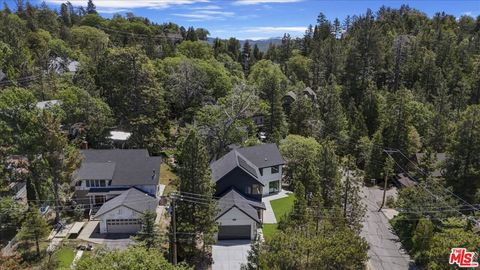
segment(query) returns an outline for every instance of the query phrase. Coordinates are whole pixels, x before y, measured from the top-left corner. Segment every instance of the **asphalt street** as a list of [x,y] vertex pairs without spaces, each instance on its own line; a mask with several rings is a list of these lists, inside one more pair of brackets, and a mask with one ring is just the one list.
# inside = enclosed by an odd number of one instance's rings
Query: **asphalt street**
[[402,248],[398,238],[391,230],[392,230],[387,218],[382,212],[378,212],[379,206],[383,195],[383,191],[375,187],[373,188],[362,187],[362,191],[364,195],[363,200],[367,207],[367,211],[362,232],[361,234],[366,240],[370,247],[368,253],[369,257],[368,268],[374,270],[392,270],[417,269],[407,253],[405,253]]

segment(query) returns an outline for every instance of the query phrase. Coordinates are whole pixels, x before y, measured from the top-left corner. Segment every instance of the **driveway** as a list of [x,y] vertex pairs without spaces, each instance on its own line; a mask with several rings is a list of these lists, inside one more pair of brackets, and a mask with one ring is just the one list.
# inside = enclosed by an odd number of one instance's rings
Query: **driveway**
[[265,205],[266,209],[263,214],[263,223],[266,224],[276,224],[277,222],[273,209],[272,209],[270,201],[279,199],[287,197],[291,192],[289,191],[281,190],[278,194],[270,195],[262,198],[262,201]]
[[[417,269],[410,257],[402,248],[398,238],[392,231],[391,227],[387,218],[383,212],[377,212],[382,199],[383,191],[375,187],[372,188],[362,187],[363,200],[367,207],[367,211],[361,235],[365,238],[369,245],[368,255],[369,259],[368,263],[369,269],[376,270],[394,270]],[[391,191],[386,193],[389,194]]]
[[225,240],[223,241],[219,241],[214,245],[212,247],[212,256],[214,262],[212,266],[212,270],[239,270],[242,264],[246,264],[247,262],[248,251],[250,250],[250,240]]
[[130,238],[133,235],[129,234],[101,234],[96,232],[96,229],[99,225],[99,221],[89,221],[85,226],[81,232],[77,239],[100,245],[105,245],[109,249],[118,249],[122,250],[127,248],[131,245],[134,244],[134,240]]

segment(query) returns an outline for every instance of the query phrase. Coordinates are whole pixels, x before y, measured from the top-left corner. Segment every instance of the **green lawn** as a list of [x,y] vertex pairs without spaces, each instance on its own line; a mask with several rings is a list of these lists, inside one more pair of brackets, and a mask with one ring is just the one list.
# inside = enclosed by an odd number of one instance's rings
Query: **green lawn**
[[173,190],[176,190],[176,181],[177,177],[173,171],[173,169],[167,164],[162,162],[160,172],[160,183],[166,185],[163,195],[166,196],[170,194]]
[[271,205],[273,209],[277,222],[281,220],[281,218],[287,214],[292,210],[294,202],[294,198],[295,199],[293,194],[291,194],[287,197],[271,201]]
[[[289,196],[281,199],[274,200],[270,202],[276,218],[278,223],[281,219],[281,218],[288,214],[291,210],[293,208],[294,200],[294,196],[295,195],[291,194]],[[268,237],[270,236],[277,231],[278,224],[263,224],[263,231],[264,237]]]
[[56,258],[58,261],[58,265],[57,270],[65,270],[70,269],[70,266],[73,260],[75,255],[75,250],[70,247],[62,247],[62,248],[58,250],[55,254]]

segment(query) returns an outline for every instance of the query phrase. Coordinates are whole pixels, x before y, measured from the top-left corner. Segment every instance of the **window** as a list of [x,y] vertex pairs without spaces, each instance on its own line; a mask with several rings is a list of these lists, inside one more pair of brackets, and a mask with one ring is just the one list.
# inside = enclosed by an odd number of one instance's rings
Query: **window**
[[278,173],[279,171],[279,166],[278,165],[276,166],[271,167],[271,173],[274,174]]
[[259,168],[260,175],[263,176],[263,168]]
[[100,185],[101,187],[105,187],[105,180],[100,180]]
[[77,181],[76,184],[77,187],[82,185],[82,181],[80,180],[81,181]]
[[251,193],[257,195],[262,194],[262,187],[258,184],[253,184],[252,186],[252,190],[253,192]]
[[245,191],[247,195],[248,194],[251,194],[252,193],[252,189],[251,186],[247,186]]
[[86,186],[89,187],[90,187],[90,180],[86,180]]

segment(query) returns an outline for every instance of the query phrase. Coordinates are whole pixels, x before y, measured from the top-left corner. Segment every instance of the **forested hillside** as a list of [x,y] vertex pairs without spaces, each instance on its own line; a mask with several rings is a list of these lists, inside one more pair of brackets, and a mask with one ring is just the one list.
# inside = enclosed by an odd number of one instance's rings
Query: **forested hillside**
[[[280,143],[283,154],[299,162],[304,170],[288,167],[287,174],[298,194],[320,194],[322,208],[343,208],[337,193],[344,189],[337,171],[341,163],[349,168],[359,167],[367,182],[385,177],[385,150],[396,150],[394,172],[408,172],[420,182],[429,183],[433,169],[431,160],[420,170],[409,161],[417,152],[426,152],[430,158],[436,153],[446,153],[446,161],[443,165],[444,179],[435,180],[435,186],[459,196],[463,201],[454,200],[465,215],[472,211],[464,206],[480,203],[480,19],[462,15],[460,19],[441,12],[431,17],[406,6],[396,9],[386,7],[330,22],[322,12],[301,38],[291,38],[287,33],[279,46],[271,45],[265,53],[247,42],[242,47],[236,38],[207,43],[208,29],[179,26],[173,23],[158,24],[130,13],[106,19],[97,14],[92,2],[84,9],[62,4],[60,10],[52,10],[45,4],[37,7],[27,3],[14,9],[5,5],[0,14],[0,163],[4,164],[11,155],[26,155],[28,163],[20,165],[28,169],[28,200],[54,200],[59,203],[62,192],[61,185],[67,183],[77,165],[78,149],[86,145],[93,148],[110,148],[106,133],[113,129],[132,132],[127,148],[146,148],[154,155],[170,155],[188,129],[195,128],[204,140],[210,161],[227,153],[229,144],[250,145],[256,143],[259,130],[266,133],[266,141]],[[352,238],[359,250],[349,251],[348,256],[358,256],[359,261],[365,261],[365,243],[358,236],[359,217],[351,215],[335,240],[323,238],[317,245],[330,245],[339,250],[348,249],[338,245]],[[313,217],[294,215],[275,241],[269,242],[271,246],[286,241],[307,241],[309,229],[301,226]],[[432,214],[422,212],[414,214],[416,222],[407,213],[398,224],[410,248],[415,246],[411,239],[418,220]],[[401,194],[399,204],[410,209],[425,205],[443,207],[430,198],[413,205],[411,198],[419,198],[422,188]],[[438,219],[435,223],[437,248],[449,234]],[[35,103],[46,100],[61,100],[56,110],[39,110]],[[264,260],[273,265],[281,265],[281,250],[272,250]],[[430,265],[438,255],[432,247],[432,253],[420,255],[421,263]],[[298,97],[287,111],[284,106],[284,97],[290,91]],[[251,119],[260,115],[265,118],[265,124],[259,128]],[[306,86],[314,90],[315,100],[302,95]],[[65,65],[78,60],[78,69],[69,72]],[[307,232],[304,236],[290,231],[299,226]],[[0,166],[0,176],[13,173]],[[2,187],[7,185],[7,177],[0,177]],[[335,226],[330,223],[323,230],[333,231]],[[313,157],[309,162],[300,161],[309,154]],[[340,265],[350,269],[349,260]],[[296,206],[301,208],[305,201],[298,201]],[[344,163],[347,156],[354,164]],[[315,266],[306,262],[305,269]],[[471,239],[470,230],[464,239]]]

